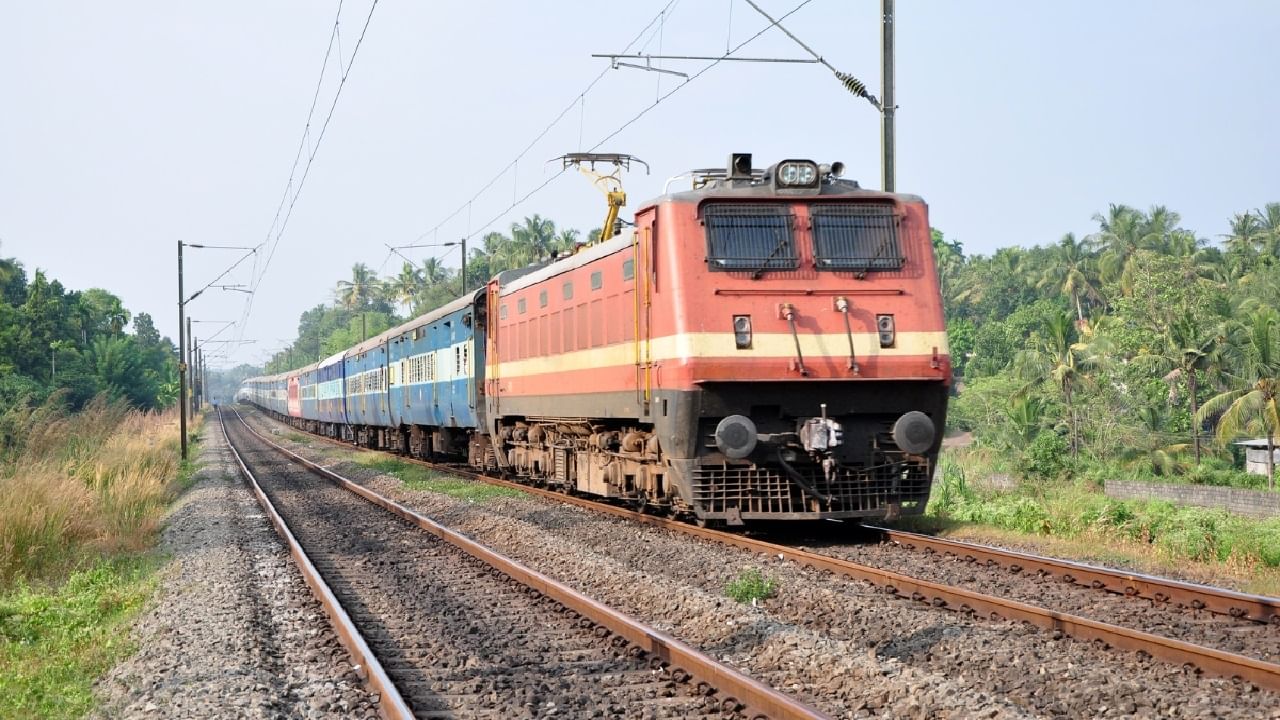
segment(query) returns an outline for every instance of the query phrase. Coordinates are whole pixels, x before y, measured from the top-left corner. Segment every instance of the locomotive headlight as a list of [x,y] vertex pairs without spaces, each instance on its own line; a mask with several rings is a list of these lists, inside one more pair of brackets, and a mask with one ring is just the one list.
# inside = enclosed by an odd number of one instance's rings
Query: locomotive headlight
[[752,341],[752,332],[751,319],[749,315],[736,315],[732,317],[736,348],[741,349],[745,349],[750,348]]
[[894,316],[889,314],[879,314],[877,317],[877,327],[880,346],[883,348],[893,347],[896,339],[896,333],[894,320]]
[[817,184],[818,178],[818,168],[816,164],[810,161],[794,160],[788,160],[779,164],[775,174],[778,187],[811,187]]

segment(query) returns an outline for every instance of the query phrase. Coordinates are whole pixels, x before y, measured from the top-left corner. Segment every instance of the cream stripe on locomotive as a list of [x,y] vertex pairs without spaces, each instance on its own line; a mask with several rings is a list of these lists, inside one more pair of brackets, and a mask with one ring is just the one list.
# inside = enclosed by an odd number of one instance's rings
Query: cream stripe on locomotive
[[[795,338],[789,333],[755,333],[750,348],[740,349],[736,347],[734,333],[691,333],[655,338],[650,343],[649,359],[653,362],[686,358],[795,358]],[[608,346],[542,357],[500,362],[500,376],[504,378],[536,375],[546,373],[636,364],[636,345],[632,341]],[[894,347],[880,348],[878,333],[853,332],[855,353],[859,358],[916,356],[948,353],[946,331],[898,331]],[[847,333],[799,334],[802,352],[806,358],[827,357],[848,358],[849,342]]]

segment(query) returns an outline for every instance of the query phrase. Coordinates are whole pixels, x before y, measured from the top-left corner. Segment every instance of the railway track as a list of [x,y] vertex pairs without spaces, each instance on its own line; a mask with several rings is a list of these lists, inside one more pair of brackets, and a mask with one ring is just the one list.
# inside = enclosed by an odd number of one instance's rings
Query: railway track
[[711,659],[676,640],[623,615],[298,456],[260,436],[242,421],[222,422],[223,432],[246,478],[311,585],[380,701],[385,718],[473,717],[486,718],[562,716],[818,718],[826,716]]
[[[1062,634],[1142,654],[1221,677],[1238,678],[1271,690],[1280,690],[1280,664],[1262,658],[1187,641],[1166,632],[1150,632],[1007,597],[990,594],[859,563],[826,548],[816,551],[691,525],[625,508],[486,476],[455,466],[402,458],[424,466],[545,497],[755,552],[783,557],[801,565],[872,583],[887,593],[937,607],[972,614],[1023,621]],[[1277,603],[1272,599],[1187,583],[907,533],[877,529],[884,540],[910,550],[958,559],[973,566],[1002,567],[1007,575],[1026,574],[1057,578],[1062,585],[1097,593],[1118,594],[1145,601],[1156,611],[1165,612],[1179,608],[1196,613],[1215,613],[1235,619],[1236,629],[1229,627],[1217,634],[1238,640],[1240,635],[1251,635],[1260,649],[1255,653],[1271,659],[1278,644],[1274,630],[1264,624],[1276,623]],[[1210,624],[1197,622],[1182,627],[1202,627]],[[321,438],[349,448],[348,444]]]

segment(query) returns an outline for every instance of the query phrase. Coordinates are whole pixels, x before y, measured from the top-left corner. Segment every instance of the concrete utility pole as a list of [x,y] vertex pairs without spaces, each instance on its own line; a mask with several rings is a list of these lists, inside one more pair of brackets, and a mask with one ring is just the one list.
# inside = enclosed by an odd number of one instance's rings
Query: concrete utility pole
[[881,0],[882,12],[882,178],[883,191],[894,192],[896,184],[895,108],[894,75],[894,0]]
[[194,420],[195,411],[194,402],[194,374],[195,368],[193,360],[194,356],[194,347],[195,339],[192,334],[191,323],[191,319],[188,315],[186,328],[187,340],[187,356],[185,359],[187,363],[189,378],[190,376],[189,385],[190,392],[188,396],[184,398],[184,402],[188,404],[191,418]]
[[465,236],[460,239],[462,257],[461,264],[461,294],[465,295],[467,291],[467,274],[466,270],[467,258],[467,249],[466,245],[467,239]]
[[179,364],[180,394],[178,404],[180,411],[180,433],[181,459],[186,460],[188,455],[186,404],[187,381],[186,374],[187,370],[185,354],[186,350],[185,341],[185,335],[183,330],[184,320],[183,261],[183,242],[178,240],[178,301],[179,349]]

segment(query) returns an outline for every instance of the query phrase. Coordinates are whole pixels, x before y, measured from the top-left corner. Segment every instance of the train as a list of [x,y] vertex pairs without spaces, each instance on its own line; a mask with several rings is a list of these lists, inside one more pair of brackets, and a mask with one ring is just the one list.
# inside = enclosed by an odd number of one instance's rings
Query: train
[[631,226],[559,259],[499,273],[475,291],[305,368],[247,380],[236,396],[305,431],[424,459],[450,460],[530,484],[597,497],[710,525],[741,526],[767,521],[886,520],[924,512],[940,448],[952,373],[927,206],[920,196],[871,190],[842,177],[843,164],[794,159],[755,169],[748,153],[734,153],[725,167],[692,171],[690,189],[665,194],[638,207]]

